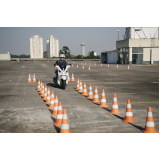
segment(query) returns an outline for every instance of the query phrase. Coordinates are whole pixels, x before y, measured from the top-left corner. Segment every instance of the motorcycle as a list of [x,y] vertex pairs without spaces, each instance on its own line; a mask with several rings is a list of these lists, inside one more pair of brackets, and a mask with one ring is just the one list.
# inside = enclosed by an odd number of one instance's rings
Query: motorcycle
[[[64,66],[61,67],[61,68],[57,65],[54,66],[58,69],[58,74],[57,79],[56,81],[54,77],[54,82],[59,85],[62,89],[65,89],[67,84],[68,84],[68,71],[67,71],[69,67],[70,69],[70,65]],[[55,75],[56,77],[56,72]]]

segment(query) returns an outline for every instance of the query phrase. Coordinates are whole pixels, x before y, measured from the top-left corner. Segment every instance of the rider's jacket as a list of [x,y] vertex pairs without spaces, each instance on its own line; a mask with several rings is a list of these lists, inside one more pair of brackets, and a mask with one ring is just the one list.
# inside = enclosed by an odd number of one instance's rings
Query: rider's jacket
[[67,64],[66,60],[57,60],[56,62],[57,66],[58,64],[60,68],[68,66],[67,65]]

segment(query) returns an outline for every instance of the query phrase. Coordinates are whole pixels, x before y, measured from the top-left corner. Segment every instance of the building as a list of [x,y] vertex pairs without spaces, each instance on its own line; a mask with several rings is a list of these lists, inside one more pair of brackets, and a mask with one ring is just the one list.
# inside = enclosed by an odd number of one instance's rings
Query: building
[[128,27],[125,32],[124,39],[125,40],[116,41],[117,55],[118,53],[117,59],[118,63],[123,64],[159,64],[159,28],[157,27]]
[[47,54],[48,58],[51,57],[59,57],[59,40],[54,38],[52,34],[47,40]]
[[117,64],[117,51],[116,46],[110,50],[105,51],[101,52],[101,61],[102,63]]
[[84,41],[81,45],[81,55],[85,56],[85,46]]
[[11,56],[9,52],[5,53],[0,53],[0,61],[11,61]]
[[36,35],[30,38],[30,58],[43,58],[43,38],[38,36],[39,35]]

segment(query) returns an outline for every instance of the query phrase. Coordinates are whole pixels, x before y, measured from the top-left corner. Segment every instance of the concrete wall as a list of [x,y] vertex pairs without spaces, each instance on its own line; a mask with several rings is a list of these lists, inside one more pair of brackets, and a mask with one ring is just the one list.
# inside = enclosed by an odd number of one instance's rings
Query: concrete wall
[[159,61],[159,48],[154,48],[154,52],[153,61]]
[[153,39],[155,40],[149,39],[130,39],[128,40],[116,41],[116,48],[120,48],[133,47],[151,47],[153,45],[155,47],[159,47],[159,39]]
[[0,54],[0,61],[10,61],[11,59],[11,55],[9,54]]

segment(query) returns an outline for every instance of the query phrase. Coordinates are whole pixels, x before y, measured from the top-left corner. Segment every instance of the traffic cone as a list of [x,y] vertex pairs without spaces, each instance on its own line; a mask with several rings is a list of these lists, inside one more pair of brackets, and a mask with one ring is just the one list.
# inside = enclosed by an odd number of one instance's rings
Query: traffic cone
[[43,95],[43,99],[41,100],[46,100],[47,94],[47,85],[45,85],[44,94]]
[[85,64],[86,66],[86,61]]
[[40,89],[40,80],[39,78],[38,83],[37,90],[35,91],[39,91]]
[[68,81],[70,81],[70,77],[68,72]]
[[43,97],[44,91],[44,84],[43,82],[42,87],[40,97]]
[[89,71],[90,69],[90,65],[88,69]]
[[73,63],[72,66],[73,67],[74,67]]
[[82,68],[83,70],[84,68],[84,64]]
[[129,70],[129,66],[128,64],[128,68]]
[[50,102],[50,88],[48,88],[46,100],[45,104],[49,104]]
[[89,86],[89,90],[87,99],[93,99],[93,94],[91,84]]
[[127,102],[127,106],[126,110],[125,119],[124,118],[123,122],[130,123],[136,123],[136,121],[134,120],[131,106],[130,99],[128,99]]
[[82,81],[80,79],[80,84],[78,92],[81,93],[83,92]]
[[54,105],[54,93],[52,89],[50,102],[48,109],[53,109]]
[[54,103],[53,111],[51,115],[52,116],[56,116],[57,115],[58,105],[58,96],[56,94],[55,98]]
[[116,68],[118,68],[118,63],[117,66]]
[[96,67],[96,62],[95,65]]
[[83,92],[82,95],[87,96],[88,96],[86,85],[86,82],[84,82]]
[[19,60],[18,61],[19,63]]
[[102,67],[102,62],[101,65]]
[[41,81],[40,85],[39,94],[41,94],[42,86],[43,82]]
[[28,81],[26,82],[31,82],[30,72],[29,74]]
[[109,63],[108,66],[106,67],[109,67]]
[[109,112],[112,114],[122,114],[119,112],[117,98],[115,93],[114,96],[112,104],[112,110]]
[[99,107],[109,107],[107,104],[105,94],[104,89],[102,89],[102,93],[101,100]]
[[77,79],[77,85],[76,90],[79,90],[79,79]]
[[60,131],[60,133],[70,133],[70,131],[69,127],[67,113],[65,108],[63,111],[62,121]]
[[74,78],[74,74],[72,72],[72,76],[71,81],[75,81]]
[[77,67],[78,69],[78,65],[77,63]]
[[93,100],[92,102],[95,103],[99,103],[101,101],[99,99],[97,87],[95,87],[95,90]]
[[61,125],[62,121],[62,117],[63,115],[61,102],[60,100],[58,104],[58,109],[56,117],[56,121],[55,121],[54,125],[58,126]]
[[33,77],[33,81],[31,82],[36,82],[36,78],[34,73]]
[[144,129],[143,133],[158,133],[155,128],[154,121],[153,119],[152,110],[150,106],[148,108],[148,114],[146,120],[145,131]]

